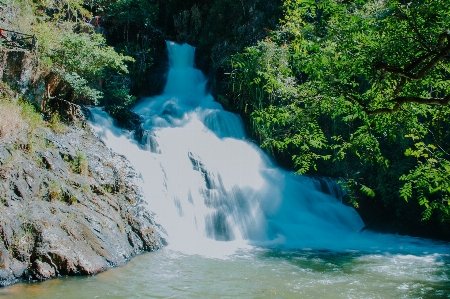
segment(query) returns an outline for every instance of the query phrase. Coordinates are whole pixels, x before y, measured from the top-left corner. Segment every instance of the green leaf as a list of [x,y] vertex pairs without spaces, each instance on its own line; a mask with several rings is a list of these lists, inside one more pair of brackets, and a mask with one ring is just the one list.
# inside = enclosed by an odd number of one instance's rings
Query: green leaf
[[363,186],[362,184],[360,189],[362,192],[370,197],[375,197],[375,192],[370,188],[364,185]]

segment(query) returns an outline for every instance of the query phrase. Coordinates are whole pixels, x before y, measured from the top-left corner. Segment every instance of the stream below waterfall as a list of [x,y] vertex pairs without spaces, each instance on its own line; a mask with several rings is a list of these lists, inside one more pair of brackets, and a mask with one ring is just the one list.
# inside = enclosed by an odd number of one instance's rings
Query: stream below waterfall
[[136,182],[144,192],[147,208],[156,214],[156,220],[162,227],[160,233],[169,245],[159,251],[136,256],[125,266],[112,269],[95,276],[65,277],[39,283],[21,283],[0,290],[0,297],[9,298],[287,298],[450,298],[450,247],[448,243],[410,237],[362,231],[364,224],[355,210],[341,203],[342,191],[334,181],[298,176],[278,168],[260,148],[246,138],[241,119],[236,115],[226,111],[206,91],[206,77],[194,67],[194,47],[167,42],[170,66],[166,86],[162,95],[142,100],[133,110],[143,119],[141,140],[135,141],[133,134],[116,127],[112,119],[100,108],[91,108],[90,128],[113,150],[126,156],[141,178]]
[[134,258],[125,266],[112,269],[95,276],[61,278],[39,283],[13,285],[0,291],[0,298],[62,298],[67,299],[92,298],[287,298],[450,298],[450,257],[438,254],[419,255],[378,253],[338,252],[314,250],[273,250],[261,248],[254,248],[239,251],[225,259],[207,258],[197,255],[185,254],[169,249],[142,255]]

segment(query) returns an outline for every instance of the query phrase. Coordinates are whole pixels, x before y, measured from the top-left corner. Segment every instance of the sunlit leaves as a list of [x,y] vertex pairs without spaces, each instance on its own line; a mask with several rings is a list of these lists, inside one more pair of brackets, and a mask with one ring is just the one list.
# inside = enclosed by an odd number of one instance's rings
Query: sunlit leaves
[[56,64],[62,69],[68,73],[75,72],[81,75],[92,79],[101,77],[103,70],[107,67],[123,73],[128,72],[125,62],[130,61],[134,61],[131,57],[122,55],[118,53],[111,47],[106,45],[106,42],[103,36],[98,34],[83,34],[67,33],[61,41],[59,46],[54,49],[51,57]]
[[[400,179],[405,182],[403,186],[400,190],[400,195],[406,200],[412,198],[415,192],[417,196],[419,204],[424,206],[425,210],[423,216],[423,220],[427,220],[431,217],[433,210],[438,210],[445,215],[449,215],[450,211],[449,201],[450,199],[450,161],[444,158],[446,154],[432,144],[426,144],[423,142],[418,142],[414,144],[414,148],[407,148],[405,155],[414,157],[418,159],[418,165],[407,174],[402,175]],[[410,135],[413,139],[416,136]]]
[[373,197],[375,197],[375,192],[370,188],[364,185],[361,185],[360,190],[368,196]]
[[[442,0],[430,1],[367,0],[351,1],[325,0],[285,0],[285,16],[278,29],[266,40],[230,58],[233,69],[231,84],[237,104],[246,107],[254,129],[263,146],[270,152],[282,152],[291,156],[298,173],[318,172],[329,173],[328,169],[340,169],[332,173],[346,178],[353,191],[370,197],[387,193],[382,176],[391,165],[401,165],[401,170],[391,169],[395,195],[397,200],[414,198],[424,209],[423,219],[429,219],[435,209],[448,216],[448,168],[450,136],[450,111],[449,106],[426,102],[431,98],[441,99],[450,93],[450,58],[439,54],[449,41],[441,37],[450,27],[450,2]],[[366,177],[376,178],[371,181],[365,181]],[[322,163],[328,159],[335,164]],[[429,63],[438,59],[438,64]],[[374,171],[380,174],[367,174]]]
[[89,86],[89,82],[78,74],[74,72],[68,73],[62,71],[58,71],[59,73],[64,79],[73,89],[73,98],[82,98],[94,104],[98,104],[100,99],[103,97],[103,93],[100,91]]
[[118,53],[111,47],[106,45],[104,37],[98,34],[83,34],[67,33],[56,47],[51,52],[50,56],[54,63],[54,68],[55,72],[59,73],[72,88],[74,92],[73,96],[83,98],[91,102],[96,104],[103,94],[89,85],[93,80],[103,78],[105,74],[106,67],[118,73],[128,73],[126,62],[135,61],[130,57]]

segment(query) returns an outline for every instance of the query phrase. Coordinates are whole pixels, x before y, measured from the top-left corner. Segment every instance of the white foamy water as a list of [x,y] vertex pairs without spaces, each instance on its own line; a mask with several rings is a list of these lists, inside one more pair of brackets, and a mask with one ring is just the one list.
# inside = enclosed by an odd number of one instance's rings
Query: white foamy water
[[134,141],[129,134],[114,126],[110,117],[99,108],[92,108],[91,126],[112,150],[126,155],[142,178],[140,184],[145,194],[149,209],[156,213],[158,222],[166,229],[164,235],[170,247],[185,253],[196,253],[208,256],[225,256],[250,245],[274,247],[340,250],[407,252],[446,252],[445,247],[424,245],[420,239],[376,234],[369,232],[359,233],[364,224],[354,209],[342,204],[339,199],[323,192],[322,187],[313,179],[294,175],[276,167],[261,149],[246,138],[240,117],[225,110],[205,91],[206,79],[202,73],[194,67],[194,47],[167,42],[170,66],[163,95],[145,99],[133,109],[143,120],[144,140]]

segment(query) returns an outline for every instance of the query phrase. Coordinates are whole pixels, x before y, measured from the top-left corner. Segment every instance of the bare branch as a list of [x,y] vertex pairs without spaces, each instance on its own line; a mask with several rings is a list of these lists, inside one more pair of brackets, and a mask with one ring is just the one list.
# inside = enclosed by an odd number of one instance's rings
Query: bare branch
[[421,56],[407,67],[405,69],[406,72],[410,72],[412,71],[427,59],[431,57],[431,56],[439,53],[435,52],[430,52],[425,54],[424,54]]

